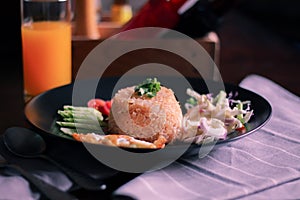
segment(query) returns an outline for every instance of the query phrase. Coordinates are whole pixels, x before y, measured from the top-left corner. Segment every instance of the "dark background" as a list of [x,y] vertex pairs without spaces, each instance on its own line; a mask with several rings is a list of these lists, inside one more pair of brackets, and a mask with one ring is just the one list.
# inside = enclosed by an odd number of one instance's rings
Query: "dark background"
[[1,93],[0,108],[0,135],[8,127],[14,125],[21,125],[24,121],[22,111],[23,113],[23,97],[22,90],[23,86],[22,75],[22,59],[21,48],[20,17],[20,0],[11,0],[1,4],[1,8],[0,17],[2,20],[1,40],[0,49],[0,67],[1,71],[0,76],[0,89]]
[[[225,14],[222,18],[221,24],[216,31],[220,38],[221,47],[219,67],[224,81],[237,84],[247,75],[253,73],[262,75],[273,80],[297,95],[300,95],[300,80],[299,82],[300,69],[300,2],[296,0],[267,0],[263,1],[239,0]],[[11,0],[4,3],[0,13],[2,21],[1,42],[1,56],[0,61],[1,71],[0,83],[1,96],[0,121],[1,125],[0,128],[1,134],[8,126],[17,125],[22,125],[24,120],[23,111],[24,105],[22,95],[23,82],[22,81],[22,66],[21,47],[20,24],[20,11],[19,0]]]

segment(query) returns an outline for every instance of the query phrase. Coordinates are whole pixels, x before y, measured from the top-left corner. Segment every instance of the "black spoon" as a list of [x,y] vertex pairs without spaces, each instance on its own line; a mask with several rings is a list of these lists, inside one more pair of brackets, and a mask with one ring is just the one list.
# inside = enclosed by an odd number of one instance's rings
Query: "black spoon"
[[41,158],[46,160],[57,166],[59,168],[73,181],[79,186],[87,190],[105,190],[106,186],[104,183],[86,175],[78,172],[70,168],[65,167],[54,160],[50,157],[42,153],[46,150],[46,144],[43,138],[37,133],[29,129],[21,127],[12,127],[7,129],[4,133],[4,142],[7,148],[14,154],[21,157],[30,158]]
[[26,171],[22,168],[20,166],[8,163],[6,159],[1,155],[0,156],[0,168],[10,168],[15,170],[18,172],[32,184],[46,197],[51,200],[63,199],[66,200],[73,200],[77,199],[77,198],[50,185],[42,180],[41,180],[37,178],[33,175]]

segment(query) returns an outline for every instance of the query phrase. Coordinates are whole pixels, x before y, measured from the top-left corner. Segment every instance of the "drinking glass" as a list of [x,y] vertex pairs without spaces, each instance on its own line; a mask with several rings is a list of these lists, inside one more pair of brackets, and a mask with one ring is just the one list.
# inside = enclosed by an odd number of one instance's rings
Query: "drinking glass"
[[67,84],[71,83],[71,39],[72,35],[71,26],[71,11],[70,0],[21,0],[21,21],[22,45],[23,67],[25,101],[27,101],[33,97],[47,90]]

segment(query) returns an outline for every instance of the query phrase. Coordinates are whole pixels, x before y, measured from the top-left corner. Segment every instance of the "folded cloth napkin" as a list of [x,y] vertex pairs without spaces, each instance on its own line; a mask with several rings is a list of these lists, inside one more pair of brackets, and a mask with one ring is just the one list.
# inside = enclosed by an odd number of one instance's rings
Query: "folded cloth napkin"
[[257,75],[248,75],[240,84],[241,87],[251,90],[267,99],[271,104],[273,111],[270,121],[262,128],[258,131],[241,139],[215,149],[202,159],[198,158],[190,159],[181,159],[162,169],[152,172],[144,173],[116,190],[114,196],[128,196],[134,199],[142,200],[177,199],[246,199],[296,199],[300,197],[300,105],[300,98],[270,80]]

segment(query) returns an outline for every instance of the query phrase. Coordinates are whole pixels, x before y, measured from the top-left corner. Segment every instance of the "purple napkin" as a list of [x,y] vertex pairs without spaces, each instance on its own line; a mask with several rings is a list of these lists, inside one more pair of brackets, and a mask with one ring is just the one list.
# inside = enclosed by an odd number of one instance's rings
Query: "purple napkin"
[[[15,172],[6,171],[5,175],[1,174],[0,179],[0,199],[18,200],[23,199],[21,200],[26,200],[39,199],[40,197],[40,193],[33,188],[32,189],[27,181],[27,180],[17,174],[13,173]],[[48,183],[64,191],[66,191],[70,188],[72,184],[65,176],[61,174],[56,172],[54,173],[44,171],[42,172],[37,172],[33,173],[34,175]]]
[[181,159],[160,170],[143,174],[124,185],[115,191],[114,195],[125,195],[139,200],[166,199],[170,199],[174,200],[179,199],[254,199],[296,199],[300,197],[300,104],[300,98],[291,93],[277,84],[263,77],[256,75],[250,75],[241,82],[240,86],[258,93],[269,101],[273,109],[273,113],[271,119],[265,126],[255,133],[229,144],[216,148],[203,158],[187,159]]

